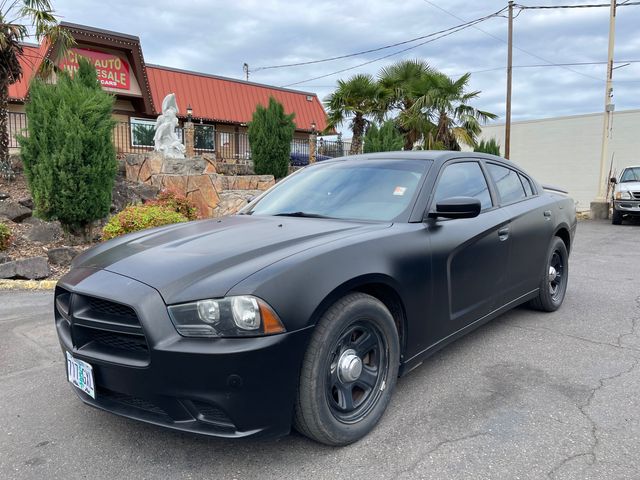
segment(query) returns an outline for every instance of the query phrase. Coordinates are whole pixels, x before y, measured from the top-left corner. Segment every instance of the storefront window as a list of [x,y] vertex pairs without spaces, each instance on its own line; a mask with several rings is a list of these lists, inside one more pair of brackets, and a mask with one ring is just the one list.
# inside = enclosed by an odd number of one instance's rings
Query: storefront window
[[194,145],[196,149],[201,150],[208,150],[212,151],[215,150],[215,131],[213,126],[211,125],[196,124],[194,127]]
[[143,146],[154,147],[155,124],[154,120],[135,118],[130,118],[131,134],[131,146]]

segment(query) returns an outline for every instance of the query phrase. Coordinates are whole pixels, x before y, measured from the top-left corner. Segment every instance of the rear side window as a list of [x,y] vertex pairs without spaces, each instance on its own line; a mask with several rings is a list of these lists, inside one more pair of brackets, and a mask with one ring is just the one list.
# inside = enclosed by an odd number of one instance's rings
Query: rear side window
[[438,182],[435,193],[434,199],[436,203],[442,200],[453,197],[472,197],[480,200],[482,210],[492,207],[492,203],[487,182],[481,169],[477,162],[463,162],[451,164],[446,166]]
[[517,172],[511,169],[494,164],[488,162],[487,166],[490,174],[495,183],[502,203],[510,203],[527,197],[522,183]]
[[534,195],[532,187],[529,179],[520,173],[519,176],[525,190],[526,195],[528,196],[532,196]]

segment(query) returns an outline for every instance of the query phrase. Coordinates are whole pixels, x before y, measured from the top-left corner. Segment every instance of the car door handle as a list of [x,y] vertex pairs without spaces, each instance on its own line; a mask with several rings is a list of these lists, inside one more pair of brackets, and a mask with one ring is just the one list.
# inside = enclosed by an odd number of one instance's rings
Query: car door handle
[[510,231],[508,227],[504,227],[498,230],[498,234],[500,241],[504,241],[508,239],[509,235],[509,231]]
[[543,214],[545,218],[546,222],[547,221],[551,220],[552,212],[549,210],[545,210]]

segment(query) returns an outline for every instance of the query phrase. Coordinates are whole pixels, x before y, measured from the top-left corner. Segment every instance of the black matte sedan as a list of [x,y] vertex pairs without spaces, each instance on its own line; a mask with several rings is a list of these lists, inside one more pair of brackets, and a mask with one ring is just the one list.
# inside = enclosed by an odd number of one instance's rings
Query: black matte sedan
[[512,163],[493,156],[458,152],[402,152],[356,156],[326,161],[302,169],[251,202],[238,215],[169,226],[135,233],[102,244],[79,257],[55,291],[55,321],[70,380],[82,402],[123,416],[179,430],[225,437],[285,435],[291,427],[324,444],[344,445],[362,438],[377,424],[388,405],[397,377],[415,368],[438,349],[515,306],[527,302],[539,310],[554,311],[562,304],[568,282],[568,258],[576,227],[574,202],[562,192],[544,187]]

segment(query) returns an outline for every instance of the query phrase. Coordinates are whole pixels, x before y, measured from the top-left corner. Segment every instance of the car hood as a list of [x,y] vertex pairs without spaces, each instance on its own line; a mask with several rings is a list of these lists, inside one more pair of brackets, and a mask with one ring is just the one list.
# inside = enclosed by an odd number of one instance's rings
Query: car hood
[[72,266],[105,270],[138,280],[158,290],[167,304],[171,304],[203,298],[222,297],[236,284],[248,276],[286,257],[328,242],[376,229],[387,228],[390,224],[369,223],[324,219],[239,215],[174,225],[132,234],[102,244],[77,258]]
[[617,190],[620,191],[640,191],[640,182],[636,181],[632,181],[634,182],[622,182],[617,185]]

